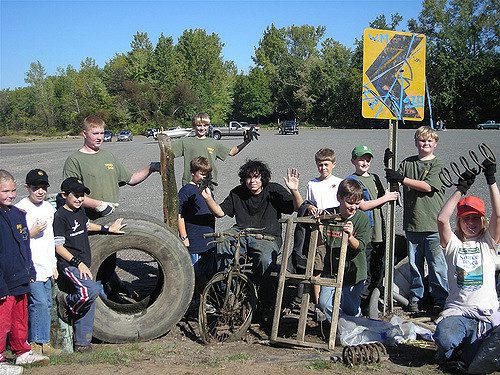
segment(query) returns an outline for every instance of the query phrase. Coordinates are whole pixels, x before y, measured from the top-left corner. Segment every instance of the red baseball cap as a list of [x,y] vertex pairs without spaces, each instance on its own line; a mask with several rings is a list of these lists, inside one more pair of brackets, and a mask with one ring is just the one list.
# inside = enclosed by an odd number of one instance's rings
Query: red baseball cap
[[458,217],[462,217],[471,214],[477,214],[481,216],[485,216],[485,207],[484,202],[481,198],[474,196],[468,196],[463,198],[459,201],[457,205]]

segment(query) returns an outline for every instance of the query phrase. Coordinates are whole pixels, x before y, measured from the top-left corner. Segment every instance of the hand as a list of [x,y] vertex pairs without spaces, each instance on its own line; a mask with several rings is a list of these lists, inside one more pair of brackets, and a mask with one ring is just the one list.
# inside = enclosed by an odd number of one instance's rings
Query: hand
[[389,166],[389,161],[394,157],[394,153],[388,148],[387,147],[384,153],[384,157],[383,159],[384,165],[387,169]]
[[387,189],[384,195],[384,198],[386,202],[392,201],[396,201],[398,200],[400,195],[398,191],[394,191],[392,192],[388,190]]
[[89,268],[82,262],[78,265],[78,269],[80,272],[80,278],[85,279],[92,279],[92,274]]
[[465,195],[474,182],[475,180],[476,175],[474,173],[467,171],[466,171],[461,174],[457,184],[456,183],[457,190],[461,192],[463,196],[464,195]]
[[123,228],[127,226],[127,224],[125,223],[121,223],[123,222],[123,218],[120,218],[116,220],[109,227],[109,232],[111,233],[120,234],[124,234],[124,232],[122,230]]
[[255,126],[251,126],[249,130],[245,131],[244,136],[244,142],[246,143],[250,143],[255,137],[255,140],[258,140],[258,138],[260,135],[255,128]]
[[395,182],[402,184],[404,179],[404,176],[400,173],[394,170],[389,168],[385,168],[386,175],[386,179],[391,183],[397,183]]
[[353,233],[353,225],[352,221],[348,221],[344,223],[342,229],[344,232],[348,234],[348,237],[351,237]]
[[151,162],[149,166],[150,171],[151,173],[156,172],[160,173],[161,169],[161,164],[158,160],[158,162]]
[[300,175],[296,168],[289,168],[287,171],[287,177],[286,179],[284,178],[285,183],[289,190],[291,191],[298,190],[299,182],[299,177]]
[[47,221],[43,221],[37,220],[30,230],[30,235],[31,237],[35,237],[42,232],[47,228]]
[[53,279],[56,280],[58,279],[59,274],[57,268],[58,267],[54,267],[52,271],[53,271]]
[[324,211],[311,204],[312,205],[308,205],[307,211],[308,209],[309,214],[315,218],[318,218]]
[[214,190],[214,187],[218,185],[217,183],[212,180],[212,174],[210,173],[208,173],[200,182],[198,185],[198,189],[200,193],[208,187],[210,190]]
[[482,165],[484,169],[484,173],[488,185],[492,185],[496,183],[495,172],[496,174],[496,163],[492,163],[489,159],[485,159],[482,164]]
[[209,187],[204,188],[206,189],[200,191],[200,193],[205,200],[207,200],[212,197],[212,195],[211,191]]
[[116,207],[120,206],[119,205],[118,203],[112,203],[103,201],[96,207],[96,211],[100,212],[102,217],[112,214]]

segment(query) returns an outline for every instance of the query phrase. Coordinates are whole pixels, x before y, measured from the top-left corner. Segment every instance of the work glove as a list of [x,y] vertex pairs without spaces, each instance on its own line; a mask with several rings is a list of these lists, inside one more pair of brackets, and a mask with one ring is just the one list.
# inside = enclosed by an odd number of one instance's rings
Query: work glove
[[258,138],[260,135],[255,128],[255,126],[251,126],[249,130],[245,131],[244,136],[244,142],[246,143],[250,143],[253,139],[258,140]]
[[198,185],[198,189],[200,193],[208,187],[211,189],[209,190],[214,190],[214,187],[218,185],[217,183],[212,180],[212,174],[208,172],[207,177],[206,175],[204,179],[202,179]]
[[461,174],[457,184],[456,183],[457,190],[458,190],[463,194],[461,195],[466,195],[466,194],[469,189],[473,184],[475,180],[476,175],[470,171],[466,171]]
[[394,153],[388,148],[387,147],[384,153],[384,157],[383,159],[384,165],[387,169],[389,166],[389,161],[394,157]]
[[149,167],[151,172],[159,172],[160,174],[161,167],[161,163],[159,162],[151,162]]
[[96,211],[98,211],[103,217],[112,214],[116,207],[120,206],[119,205],[118,203],[112,203],[103,201],[96,207]]
[[385,168],[386,176],[385,176],[388,182],[391,183],[397,183],[395,182],[402,184],[404,179],[404,176],[400,173],[394,170],[389,168]]
[[495,175],[496,171],[496,163],[494,163],[487,159],[485,159],[482,164],[482,165],[484,169],[484,174],[488,185],[493,185],[496,181]]

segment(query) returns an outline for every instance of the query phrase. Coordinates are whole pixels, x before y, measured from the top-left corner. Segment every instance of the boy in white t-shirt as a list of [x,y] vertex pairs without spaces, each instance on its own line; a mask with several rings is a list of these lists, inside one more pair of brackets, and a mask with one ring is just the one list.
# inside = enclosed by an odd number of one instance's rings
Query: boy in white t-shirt
[[32,259],[36,272],[36,280],[30,284],[30,291],[28,299],[28,340],[34,351],[44,355],[59,354],[60,350],[52,348],[50,344],[50,333],[52,297],[52,278],[57,278],[53,224],[55,208],[45,200],[49,183],[47,173],[40,169],[33,169],[26,175],[26,188],[29,194],[14,206],[26,212],[26,219],[30,237],[30,244]]
[[[340,206],[337,197],[337,190],[342,178],[336,177],[332,173],[336,165],[336,158],[334,150],[327,148],[322,148],[315,153],[315,160],[319,176],[309,181],[307,185],[306,201],[310,203],[307,210],[313,216],[317,216],[327,209]],[[314,268],[314,274],[319,275],[323,269],[324,265],[324,258],[326,250],[324,246],[319,246],[317,249]],[[314,292],[315,303],[319,301],[320,286],[315,284],[313,288]]]

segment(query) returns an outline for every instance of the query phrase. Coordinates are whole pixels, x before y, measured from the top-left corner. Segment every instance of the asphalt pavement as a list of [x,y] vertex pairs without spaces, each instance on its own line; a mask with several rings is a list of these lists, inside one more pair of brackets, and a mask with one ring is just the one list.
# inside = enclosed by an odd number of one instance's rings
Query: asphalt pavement
[[[228,157],[225,162],[218,161],[219,185],[215,193],[216,199],[219,203],[235,185],[239,184],[238,169],[247,159],[260,159],[268,164],[272,172],[272,181],[283,183],[282,177],[286,176],[287,168],[297,168],[300,173],[301,192],[305,197],[306,182],[318,175],[314,159],[315,152],[321,148],[332,148],[337,156],[337,165],[333,172],[337,176],[342,177],[352,173],[354,169],[350,160],[352,148],[359,144],[365,144],[372,148],[375,154],[371,171],[384,177],[382,157],[385,149],[388,145],[388,130],[376,129],[364,130],[332,129],[310,130],[300,129],[299,135],[279,135],[277,130],[262,130],[259,139],[250,143],[241,153],[234,157]],[[26,192],[23,185],[26,174],[30,169],[40,168],[48,172],[50,183],[49,193],[58,193],[62,178],[62,170],[65,159],[73,152],[79,149],[83,143],[83,139],[63,139],[14,144],[0,144],[0,168],[5,169],[12,173],[18,181],[18,200],[25,196]],[[458,162],[460,156],[465,156],[473,166],[468,154],[468,150],[473,150],[483,159],[478,149],[478,144],[485,143],[493,149],[497,157],[500,144],[500,130],[451,130],[439,132],[439,142],[435,154],[444,160],[449,169],[449,162],[454,161]],[[159,174],[154,174],[142,183],[134,187],[126,186],[121,188],[120,210],[133,211],[151,215],[162,219],[162,193],[161,180]],[[106,143],[101,147],[113,152],[131,172],[159,159],[159,147],[154,139],[136,135],[132,142],[116,142]],[[398,129],[398,148],[396,158],[398,162],[406,157],[416,153],[413,137],[415,129]],[[486,201],[489,213],[490,209],[485,180],[481,174],[469,193],[481,196]],[[230,147],[241,143],[242,137],[223,137],[221,142]],[[182,162],[179,157],[175,162],[177,184],[179,188],[182,175]],[[230,218],[218,219],[218,229],[229,227],[234,221]],[[402,233],[402,207],[397,212],[397,233]],[[447,198],[453,189],[446,189]]]

